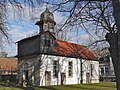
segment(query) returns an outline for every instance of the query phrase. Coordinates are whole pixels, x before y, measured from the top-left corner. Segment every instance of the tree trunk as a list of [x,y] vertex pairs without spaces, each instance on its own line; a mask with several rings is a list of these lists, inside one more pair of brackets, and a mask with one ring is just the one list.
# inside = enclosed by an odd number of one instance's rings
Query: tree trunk
[[117,33],[107,33],[106,35],[106,39],[110,45],[109,52],[110,50],[111,55],[114,68],[115,76],[116,76],[116,80],[119,81],[120,81],[120,80],[117,80],[120,78],[117,79],[118,74],[117,76],[118,69],[117,71],[118,67],[117,65],[119,64],[117,64],[118,60],[118,45],[117,38],[118,40],[117,35]]
[[112,0],[113,9],[113,13],[115,21],[117,28],[118,32],[117,30],[117,34],[114,34],[110,33],[106,35],[106,38],[110,45],[110,50],[112,58],[114,69],[115,70],[116,82],[117,90],[120,90],[120,1],[118,0]]

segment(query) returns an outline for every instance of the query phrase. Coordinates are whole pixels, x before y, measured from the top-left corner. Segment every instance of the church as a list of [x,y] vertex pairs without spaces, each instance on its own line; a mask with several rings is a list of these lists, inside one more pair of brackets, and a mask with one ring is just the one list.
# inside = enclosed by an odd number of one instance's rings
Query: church
[[94,53],[85,46],[69,42],[64,41],[56,38],[55,35],[54,27],[56,24],[56,22],[54,20],[54,15],[49,10],[47,6],[46,9],[40,16],[40,20],[36,22],[36,25],[38,25],[40,29],[40,30],[39,34],[26,38],[23,39],[17,42],[18,48],[18,53],[17,57],[18,59],[17,76],[17,80],[19,84],[21,84],[25,82],[27,84],[38,86],[60,85],[74,84],[93,83],[99,83],[99,63],[96,56],[95,57]]

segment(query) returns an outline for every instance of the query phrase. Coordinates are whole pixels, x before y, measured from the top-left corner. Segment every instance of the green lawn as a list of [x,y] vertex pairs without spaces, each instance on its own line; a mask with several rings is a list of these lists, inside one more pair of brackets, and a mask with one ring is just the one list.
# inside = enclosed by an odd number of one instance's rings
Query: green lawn
[[79,85],[81,84],[77,85],[64,85],[60,86],[62,85],[58,86],[49,86],[35,87],[29,86],[25,88],[19,87],[7,86],[4,84],[0,84],[0,90],[116,90],[115,86],[115,82],[101,82],[98,84],[87,84]]

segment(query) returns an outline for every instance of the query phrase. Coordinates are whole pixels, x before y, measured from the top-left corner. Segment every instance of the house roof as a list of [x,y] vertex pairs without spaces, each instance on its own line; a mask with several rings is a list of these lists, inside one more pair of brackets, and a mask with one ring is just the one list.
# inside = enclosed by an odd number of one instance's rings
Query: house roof
[[17,69],[17,65],[18,61],[17,58],[10,58],[4,57],[6,58],[0,58],[0,70],[16,70]]
[[97,60],[96,56],[92,53],[94,52],[92,52],[86,47],[85,46],[72,43],[63,41],[62,40],[56,39],[57,44],[54,49],[54,51],[55,51],[57,55],[69,57],[80,58],[80,59],[93,60]]

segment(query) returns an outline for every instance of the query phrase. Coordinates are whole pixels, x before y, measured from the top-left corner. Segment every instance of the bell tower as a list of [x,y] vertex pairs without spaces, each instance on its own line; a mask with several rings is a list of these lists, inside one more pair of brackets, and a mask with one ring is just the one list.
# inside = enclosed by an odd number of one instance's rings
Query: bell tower
[[54,31],[54,27],[56,24],[55,20],[54,22],[54,17],[53,13],[49,11],[48,7],[46,4],[46,9],[45,10],[40,16],[40,20],[36,22],[35,26],[36,25],[37,25],[41,28],[40,29],[39,33],[47,31],[49,31],[54,35],[55,34]]

